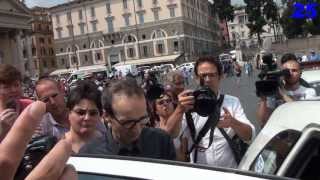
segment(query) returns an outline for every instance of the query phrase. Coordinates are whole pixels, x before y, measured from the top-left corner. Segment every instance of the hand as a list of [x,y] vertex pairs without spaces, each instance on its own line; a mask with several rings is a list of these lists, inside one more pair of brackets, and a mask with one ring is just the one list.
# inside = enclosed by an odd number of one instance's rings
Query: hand
[[45,113],[46,109],[45,103],[38,101],[33,103],[26,108],[24,110],[19,116],[16,120],[7,134],[3,140],[0,145],[0,179],[13,179],[14,175],[23,156],[28,143],[33,135],[34,131],[39,124],[42,117]]
[[5,135],[10,129],[17,118],[18,116],[17,112],[13,109],[5,109],[4,111],[0,113],[0,136],[5,136]]
[[178,107],[176,108],[180,108],[185,112],[186,112],[192,109],[193,109],[194,103],[194,96],[192,95],[193,91],[191,90],[186,90],[184,91],[178,95]]
[[235,121],[235,120],[231,115],[231,114],[228,110],[227,108],[223,107],[224,113],[225,114],[221,117],[219,122],[217,126],[220,128],[228,128],[232,126],[233,121]]

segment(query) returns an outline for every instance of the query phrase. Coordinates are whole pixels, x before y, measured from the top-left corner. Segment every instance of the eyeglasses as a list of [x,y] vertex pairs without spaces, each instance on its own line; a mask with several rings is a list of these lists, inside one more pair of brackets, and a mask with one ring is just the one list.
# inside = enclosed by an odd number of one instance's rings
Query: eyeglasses
[[48,103],[50,99],[50,98],[54,98],[58,96],[58,93],[55,93],[51,95],[46,97],[40,98],[40,102],[41,101],[45,103]]
[[86,116],[84,115],[89,114],[89,116],[93,117],[99,115],[99,111],[96,109],[84,110],[86,109],[74,109],[76,110],[71,110],[80,116]]
[[132,120],[120,121],[114,116],[113,117],[114,120],[118,122],[117,123],[121,125],[122,126],[127,129],[131,129],[136,126],[136,124],[141,122],[141,123],[145,124],[149,122],[150,118],[149,115],[146,115],[136,120]]
[[219,76],[218,72],[213,72],[215,73],[199,73],[199,77],[204,79],[204,78],[208,77],[211,78],[215,78]]
[[172,99],[162,99],[156,102],[158,104],[156,105],[161,105],[168,104],[172,102]]

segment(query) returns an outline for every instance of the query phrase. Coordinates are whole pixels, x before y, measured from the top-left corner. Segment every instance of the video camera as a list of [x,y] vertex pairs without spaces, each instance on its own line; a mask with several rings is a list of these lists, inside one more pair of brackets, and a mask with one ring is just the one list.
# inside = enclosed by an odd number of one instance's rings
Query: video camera
[[267,54],[262,57],[262,59],[264,64],[262,67],[261,73],[257,76],[261,79],[260,81],[256,81],[255,85],[256,87],[256,92],[258,97],[265,96],[270,96],[275,95],[278,91],[279,86],[280,88],[281,82],[281,77],[290,77],[290,71],[287,69],[281,70],[277,70],[277,65],[273,60],[272,54]]

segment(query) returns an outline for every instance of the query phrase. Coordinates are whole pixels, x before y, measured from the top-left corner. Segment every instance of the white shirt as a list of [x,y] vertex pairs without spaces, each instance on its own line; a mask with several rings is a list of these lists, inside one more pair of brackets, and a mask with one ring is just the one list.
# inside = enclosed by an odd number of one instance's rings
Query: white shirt
[[[207,133],[202,139],[199,144],[199,146],[209,149],[203,150],[198,150],[197,163],[201,164],[205,164],[222,167],[236,168],[237,166],[232,150],[229,145],[227,141],[221,133],[219,129],[215,127],[213,141],[210,147],[208,148],[209,141],[210,137],[210,129]],[[235,119],[250,126],[252,130],[252,134],[251,141],[255,136],[255,128],[251,122],[247,118],[242,107],[240,102],[238,98],[230,95],[225,95],[224,100],[222,104],[221,111],[221,117],[224,113],[222,107],[228,108],[227,109]],[[199,132],[205,124],[208,117],[201,117],[196,113],[192,113],[193,118],[196,131],[196,138]],[[188,138],[188,151],[191,147],[193,145],[193,141],[188,127],[186,122],[186,118],[184,114],[183,118],[181,131],[180,133],[184,136]],[[225,128],[226,133],[231,137],[232,137],[236,134],[232,128]],[[194,164],[194,154],[195,150],[193,150],[190,155],[191,160]]]
[[[290,96],[293,100],[297,101],[300,100],[304,100],[312,98],[317,96],[315,89],[311,88],[307,88],[303,86],[300,85],[299,88],[293,91],[286,91],[286,94]],[[270,109],[274,109],[279,106],[279,105],[284,103],[284,101],[283,100],[278,98],[278,99],[274,97],[268,97],[267,100],[267,105]]]

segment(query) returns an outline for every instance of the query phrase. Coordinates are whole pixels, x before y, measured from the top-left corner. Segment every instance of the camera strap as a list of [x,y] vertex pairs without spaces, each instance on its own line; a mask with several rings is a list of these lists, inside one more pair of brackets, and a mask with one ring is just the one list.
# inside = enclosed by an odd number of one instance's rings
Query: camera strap
[[209,115],[208,119],[203,127],[200,131],[197,137],[195,137],[196,135],[196,130],[193,119],[191,113],[192,112],[187,112],[186,115],[186,121],[190,131],[191,137],[193,141],[193,145],[188,152],[189,155],[194,149],[196,149],[194,155],[194,162],[196,163],[197,161],[198,145],[202,139],[210,129],[210,134],[208,148],[210,147],[213,141],[214,131],[215,128],[218,122],[219,122],[221,105],[222,105],[224,99],[224,95],[222,93],[219,98],[217,103],[218,107],[213,113]]

